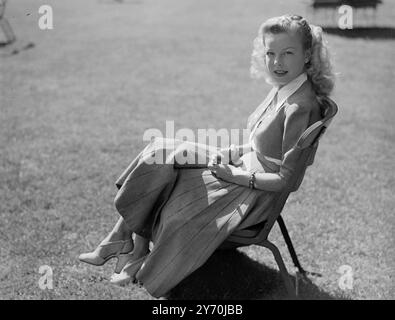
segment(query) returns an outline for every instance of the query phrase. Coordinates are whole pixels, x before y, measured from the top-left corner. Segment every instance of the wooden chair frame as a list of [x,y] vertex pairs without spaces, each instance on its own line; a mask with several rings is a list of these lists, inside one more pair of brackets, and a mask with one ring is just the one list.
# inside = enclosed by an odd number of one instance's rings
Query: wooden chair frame
[[299,187],[303,179],[306,168],[313,163],[314,158],[318,145],[320,139],[336,114],[338,110],[336,103],[329,98],[324,98],[321,103],[324,107],[325,112],[323,119],[320,120],[308,127],[298,140],[294,148],[302,149],[298,160],[296,169],[287,186],[283,191],[278,193],[273,203],[273,208],[271,214],[267,220],[260,224],[243,230],[236,230],[225,242],[221,248],[239,247],[243,246],[256,245],[268,248],[272,253],[279,268],[284,282],[288,292],[291,298],[296,298],[297,294],[279,250],[273,243],[268,240],[269,235],[275,222],[278,223],[294,264],[300,273],[304,276],[308,274],[300,264],[284,221],[281,215],[284,206],[290,193],[296,191]]

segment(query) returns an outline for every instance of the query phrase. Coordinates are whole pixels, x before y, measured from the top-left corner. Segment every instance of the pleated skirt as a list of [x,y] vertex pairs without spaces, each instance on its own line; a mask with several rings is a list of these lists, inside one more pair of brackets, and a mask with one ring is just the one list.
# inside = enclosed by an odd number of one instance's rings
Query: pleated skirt
[[[195,144],[173,139],[154,139],[131,163],[115,182],[119,189],[115,199],[115,206],[131,230],[137,234],[149,239],[153,242],[153,247],[136,277],[153,297],[159,297],[165,294],[190,274],[205,263],[217,248],[237,229],[245,228],[265,220],[270,213],[274,192],[254,190],[216,178],[204,165],[204,161],[192,168],[177,164],[173,157],[181,152],[189,158],[196,160],[197,154],[207,160],[218,149],[210,148],[203,151]],[[152,162],[154,158],[164,161]]]

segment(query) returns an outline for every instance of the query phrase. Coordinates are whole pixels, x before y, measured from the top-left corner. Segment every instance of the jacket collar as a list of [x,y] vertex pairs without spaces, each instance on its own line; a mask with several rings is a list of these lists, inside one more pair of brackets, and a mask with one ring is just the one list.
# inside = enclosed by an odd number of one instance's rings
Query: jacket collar
[[274,108],[276,112],[279,110],[286,100],[300,88],[307,79],[307,77],[306,73],[303,73],[282,87],[278,90],[278,88],[273,88],[272,91],[274,90],[274,91],[273,95],[272,100],[277,92],[277,100],[276,104]]
[[297,77],[281,88],[280,89],[273,87],[264,100],[251,115],[248,120],[248,127],[252,130],[264,113],[266,109],[271,103],[277,93],[278,93],[277,100],[275,107],[276,113],[280,109],[284,102],[294,93],[298,90],[307,79],[306,73],[303,73]]

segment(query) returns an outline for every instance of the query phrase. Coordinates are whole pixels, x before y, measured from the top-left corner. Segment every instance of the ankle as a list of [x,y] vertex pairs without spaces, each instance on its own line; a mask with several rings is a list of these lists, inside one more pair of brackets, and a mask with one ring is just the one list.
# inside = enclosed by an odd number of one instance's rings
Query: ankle
[[105,241],[112,242],[119,241],[123,241],[131,239],[131,236],[129,234],[118,232],[112,232],[103,240]]

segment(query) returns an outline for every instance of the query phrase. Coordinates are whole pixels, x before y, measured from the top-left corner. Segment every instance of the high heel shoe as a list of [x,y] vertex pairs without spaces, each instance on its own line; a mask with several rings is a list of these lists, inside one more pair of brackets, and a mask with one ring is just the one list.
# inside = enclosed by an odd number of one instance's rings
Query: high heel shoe
[[128,262],[130,262],[133,258],[132,259],[133,254],[134,253],[130,252],[125,254],[120,254],[118,258],[118,259],[114,272],[115,274],[119,274]]
[[[93,252],[83,253],[79,255],[79,260],[86,263],[97,266],[102,266],[108,261],[113,258],[117,258],[119,263],[119,255],[124,254],[130,253],[133,249],[134,245],[132,239],[122,240],[110,242],[101,243]],[[118,268],[118,262],[117,265]]]
[[136,260],[130,260],[133,255],[133,253],[128,255],[129,260],[125,265],[121,271],[120,273],[114,273],[111,278],[110,281],[111,283],[123,286],[134,280],[136,275],[141,268],[144,262],[148,255],[148,254],[145,255]]

